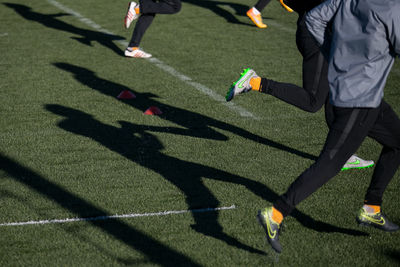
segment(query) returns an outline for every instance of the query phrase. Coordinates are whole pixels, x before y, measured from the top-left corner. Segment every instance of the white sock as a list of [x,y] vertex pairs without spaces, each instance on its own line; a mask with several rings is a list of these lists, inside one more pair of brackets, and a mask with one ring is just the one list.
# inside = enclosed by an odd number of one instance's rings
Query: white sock
[[255,15],[259,15],[261,13],[254,7],[253,6],[252,11]]

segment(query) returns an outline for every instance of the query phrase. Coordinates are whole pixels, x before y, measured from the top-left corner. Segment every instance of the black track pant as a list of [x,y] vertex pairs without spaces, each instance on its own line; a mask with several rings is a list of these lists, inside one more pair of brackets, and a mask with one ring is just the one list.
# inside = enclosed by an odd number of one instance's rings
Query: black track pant
[[157,1],[149,0],[140,0],[140,12],[141,14],[136,24],[133,32],[132,37],[128,46],[131,47],[138,47],[141,41],[143,36],[148,28],[151,24],[156,14],[174,14],[179,12],[181,8],[181,0],[161,0]]
[[257,10],[261,12],[269,3],[272,0],[259,0],[254,6]]
[[260,91],[264,93],[272,95],[285,102],[295,106],[307,112],[317,112],[325,103],[325,114],[328,125],[330,124],[332,108],[331,108],[328,100],[329,86],[327,76],[328,64],[315,40],[309,32],[305,24],[304,15],[300,15],[297,23],[296,40],[297,47],[303,58],[302,69],[303,87],[292,84],[274,81],[266,78],[262,78]]
[[333,107],[333,121],[330,129],[323,149],[316,162],[305,171],[291,184],[286,193],[281,196],[273,205],[286,217],[295,207],[299,203],[310,195],[336,175],[349,157],[356,151],[367,136],[371,137],[383,146],[380,156],[375,168],[370,185],[365,196],[365,203],[373,205],[381,205],[384,191],[394,175],[400,163],[400,121],[398,117],[388,104],[384,100],[378,108],[343,108]]

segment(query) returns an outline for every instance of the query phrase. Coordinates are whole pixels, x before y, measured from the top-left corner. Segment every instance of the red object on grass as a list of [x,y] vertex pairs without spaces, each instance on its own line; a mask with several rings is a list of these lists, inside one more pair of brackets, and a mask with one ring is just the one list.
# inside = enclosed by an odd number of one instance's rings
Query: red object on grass
[[117,97],[119,99],[132,99],[136,98],[136,95],[132,93],[132,92],[128,90],[125,90],[121,92]]
[[144,113],[144,114],[149,115],[161,115],[162,113],[162,112],[159,108],[155,106],[152,106],[148,108]]

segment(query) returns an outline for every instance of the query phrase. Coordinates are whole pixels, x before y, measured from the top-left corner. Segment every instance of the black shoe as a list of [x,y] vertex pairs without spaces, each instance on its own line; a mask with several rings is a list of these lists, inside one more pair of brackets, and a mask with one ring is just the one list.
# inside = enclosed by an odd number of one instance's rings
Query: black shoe
[[268,241],[271,246],[277,253],[281,253],[282,249],[281,245],[279,241],[280,225],[272,220],[271,215],[272,217],[272,206],[271,206],[269,207],[268,207],[263,210],[259,210],[257,216],[259,222],[263,227],[266,233],[266,236]]
[[361,225],[366,226],[372,226],[381,230],[389,232],[393,232],[399,230],[399,226],[396,224],[390,221],[384,214],[380,212],[374,213],[367,213],[364,208],[361,208],[357,217],[356,218],[357,222]]

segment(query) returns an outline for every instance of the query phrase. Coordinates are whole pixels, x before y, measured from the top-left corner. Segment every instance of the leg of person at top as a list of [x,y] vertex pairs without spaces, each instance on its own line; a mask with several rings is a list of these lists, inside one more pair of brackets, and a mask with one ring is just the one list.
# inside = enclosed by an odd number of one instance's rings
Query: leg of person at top
[[181,7],[181,0],[162,0],[157,2],[150,0],[140,0],[139,5],[135,2],[130,2],[129,4],[127,13],[125,17],[125,27],[128,29],[133,20],[138,19],[129,44],[124,53],[126,57],[144,58],[148,58],[152,56],[151,54],[145,52],[139,48],[140,43],[146,31],[150,26],[156,14],[174,14],[180,11]]
[[259,0],[255,5],[246,12],[246,14],[251,20],[258,28],[267,28],[267,25],[263,23],[261,15],[262,10],[269,4],[271,0]]
[[139,48],[139,45],[146,31],[149,27],[154,19],[155,15],[156,14],[141,14],[136,24],[130,41],[128,46],[125,51],[125,56],[129,57],[144,58],[150,58],[152,55],[146,52]]

